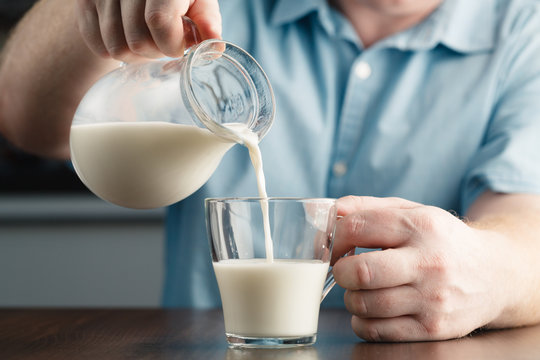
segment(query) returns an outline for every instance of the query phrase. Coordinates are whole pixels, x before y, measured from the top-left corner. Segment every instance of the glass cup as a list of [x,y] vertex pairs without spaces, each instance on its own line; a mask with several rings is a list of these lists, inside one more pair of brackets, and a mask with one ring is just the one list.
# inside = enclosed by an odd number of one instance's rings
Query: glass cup
[[[213,263],[222,301],[226,335],[229,345],[233,347],[280,347],[310,345],[316,341],[320,303],[335,283],[329,266],[333,244],[336,221],[335,200],[322,198],[223,198],[219,199],[206,199],[205,204],[207,228]],[[269,221],[270,237],[265,238],[264,225],[265,218]],[[266,249],[272,249],[272,256],[267,256]]]

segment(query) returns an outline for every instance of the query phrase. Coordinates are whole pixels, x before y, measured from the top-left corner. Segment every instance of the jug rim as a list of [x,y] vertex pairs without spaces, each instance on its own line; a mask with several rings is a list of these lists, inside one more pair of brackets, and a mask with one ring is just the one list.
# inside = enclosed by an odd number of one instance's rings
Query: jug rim
[[[181,87],[184,100],[188,103],[193,110],[193,119],[217,135],[236,142],[242,143],[242,140],[232,131],[219,122],[214,120],[203,107],[197,97],[194,90],[192,74],[195,61],[202,52],[209,49],[216,49],[223,46],[222,56],[231,63],[233,67],[241,72],[246,83],[252,93],[256,95],[254,101],[256,110],[247,123],[248,127],[258,135],[259,141],[263,138],[270,129],[273,123],[275,115],[275,97],[268,77],[260,65],[253,56],[237,45],[225,40],[215,39],[209,39],[201,42],[186,50],[186,65],[184,69],[183,83]],[[237,57],[233,57],[230,53],[231,49]],[[249,66],[250,70],[246,69],[246,65]]]

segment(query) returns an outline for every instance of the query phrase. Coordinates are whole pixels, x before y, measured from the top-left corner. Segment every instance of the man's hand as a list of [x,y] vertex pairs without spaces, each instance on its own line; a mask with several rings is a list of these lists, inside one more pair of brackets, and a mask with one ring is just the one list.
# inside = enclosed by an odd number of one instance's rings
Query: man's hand
[[167,56],[174,57],[182,56],[185,46],[184,31],[181,17],[185,15],[195,23],[203,40],[211,38],[221,38],[221,17],[217,0],[77,0],[76,13],[79,30],[88,47],[96,54],[105,57],[111,57],[118,60],[129,62],[137,61],[143,58],[155,58]]
[[336,282],[346,289],[345,302],[348,310],[353,314],[352,328],[359,337],[373,341],[405,341],[438,340],[464,336],[474,330],[487,324],[501,315],[510,295],[508,292],[516,264],[504,249],[511,251],[506,238],[492,231],[473,228],[444,210],[396,198],[351,197],[338,199],[338,212],[345,217],[338,221],[334,250],[334,261],[354,247],[382,249],[353,256],[344,257],[335,263],[333,270]]

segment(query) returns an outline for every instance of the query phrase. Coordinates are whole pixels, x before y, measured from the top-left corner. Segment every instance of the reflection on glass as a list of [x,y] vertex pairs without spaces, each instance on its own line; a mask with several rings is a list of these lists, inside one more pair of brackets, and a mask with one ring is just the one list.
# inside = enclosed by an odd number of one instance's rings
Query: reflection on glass
[[315,360],[319,359],[317,349],[313,347],[303,347],[299,348],[269,349],[248,349],[228,348],[225,358],[227,360],[253,360],[251,359],[264,360],[276,359],[283,360]]

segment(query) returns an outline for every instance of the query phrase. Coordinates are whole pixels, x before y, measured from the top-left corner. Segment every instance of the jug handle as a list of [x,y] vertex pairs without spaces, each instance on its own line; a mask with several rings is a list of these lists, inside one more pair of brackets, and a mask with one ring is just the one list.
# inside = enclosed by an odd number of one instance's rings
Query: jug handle
[[197,26],[190,18],[186,16],[181,16],[183,25],[184,36],[185,52],[187,52],[191,46],[195,45],[201,42],[201,36]]

